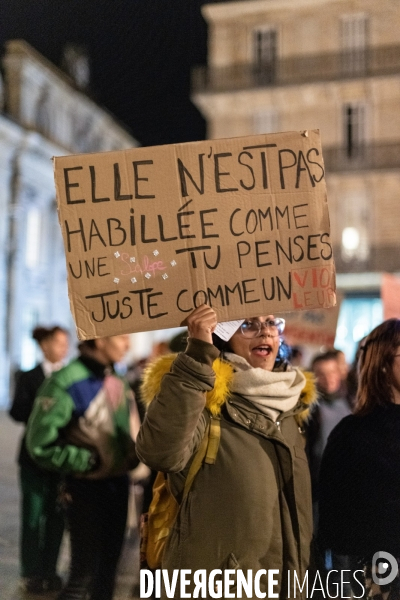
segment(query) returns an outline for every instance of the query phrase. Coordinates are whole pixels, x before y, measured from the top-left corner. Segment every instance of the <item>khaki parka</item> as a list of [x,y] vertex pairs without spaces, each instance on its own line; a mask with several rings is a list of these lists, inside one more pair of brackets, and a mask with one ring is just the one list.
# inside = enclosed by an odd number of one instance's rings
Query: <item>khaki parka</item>
[[[147,370],[142,388],[143,399],[151,402],[136,442],[137,454],[142,461],[154,470],[167,472],[172,492],[181,501],[185,479],[193,457],[202,440],[210,418],[220,418],[221,436],[215,464],[203,464],[182,504],[166,545],[162,567],[169,570],[178,569],[204,570],[225,569],[241,570],[246,577],[248,569],[252,569],[253,579],[261,568],[267,570],[267,574],[261,574],[259,588],[268,597],[268,570],[275,569],[279,572],[273,576],[279,582],[272,589],[282,599],[294,596],[287,588],[292,585],[295,570],[298,580],[302,582],[309,564],[312,533],[312,511],[309,469],[304,448],[305,442],[301,426],[316,395],[313,382],[309,378],[297,405],[291,410],[281,415],[276,423],[244,398],[228,392],[233,373],[232,366],[218,358],[219,352],[213,345],[197,340],[190,340],[186,353],[162,358]],[[296,598],[304,598],[298,588]],[[236,593],[234,584],[229,591]],[[250,598],[257,597],[254,590]],[[179,585],[175,597],[179,597]]]

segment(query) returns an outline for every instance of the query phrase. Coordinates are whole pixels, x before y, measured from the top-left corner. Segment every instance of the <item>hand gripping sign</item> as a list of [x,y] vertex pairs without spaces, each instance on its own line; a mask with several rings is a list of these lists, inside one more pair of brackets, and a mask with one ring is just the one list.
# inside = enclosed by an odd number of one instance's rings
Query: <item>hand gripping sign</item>
[[204,303],[214,307],[221,322],[239,319],[252,315],[335,306],[335,276],[321,145],[318,130],[216,140],[55,158],[54,164],[59,216],[65,247],[70,301],[79,339],[86,339],[113,334],[168,328],[178,326],[194,308]]

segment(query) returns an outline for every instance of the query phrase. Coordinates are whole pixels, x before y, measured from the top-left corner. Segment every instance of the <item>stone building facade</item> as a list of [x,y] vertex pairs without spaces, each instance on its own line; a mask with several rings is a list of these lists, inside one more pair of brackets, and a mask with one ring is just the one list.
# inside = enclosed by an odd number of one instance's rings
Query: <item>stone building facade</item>
[[400,272],[399,232],[400,228],[399,194],[400,186],[400,47],[398,33],[400,26],[400,3],[392,0],[242,0],[234,2],[205,5],[202,10],[209,26],[209,48],[208,67],[195,71],[193,81],[193,99],[207,119],[209,138],[227,137],[289,130],[321,129],[334,251],[338,274],[338,288],[348,296],[378,297],[382,272]]
[[8,404],[10,375],[16,368],[31,369],[37,358],[37,349],[31,337],[32,328],[38,324],[48,325],[61,324],[73,332],[75,328],[70,313],[66,279],[66,265],[61,233],[58,222],[52,161],[53,156],[73,153],[115,150],[138,146],[137,142],[110,114],[77,88],[75,82],[40,55],[25,42],[14,40],[7,43],[3,64],[3,78],[1,88],[0,129],[0,323],[3,334],[0,338],[0,407]]

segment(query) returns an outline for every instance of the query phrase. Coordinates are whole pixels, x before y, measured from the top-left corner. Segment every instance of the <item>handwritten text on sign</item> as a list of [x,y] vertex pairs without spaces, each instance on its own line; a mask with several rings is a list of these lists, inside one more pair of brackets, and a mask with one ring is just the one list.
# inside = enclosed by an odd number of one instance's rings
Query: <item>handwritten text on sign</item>
[[105,335],[177,326],[193,308],[205,302],[216,308],[220,321],[270,313],[335,305],[335,274],[330,234],[323,161],[318,131],[276,134],[102,153],[55,158],[55,173],[60,220],[65,245],[71,306],[81,339]]

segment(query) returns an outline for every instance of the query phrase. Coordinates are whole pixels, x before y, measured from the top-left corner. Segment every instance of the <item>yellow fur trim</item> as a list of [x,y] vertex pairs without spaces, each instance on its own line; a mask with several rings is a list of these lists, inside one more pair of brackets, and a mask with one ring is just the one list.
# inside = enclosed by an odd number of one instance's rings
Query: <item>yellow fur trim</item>
[[306,382],[305,386],[301,392],[300,399],[303,404],[307,406],[304,410],[297,414],[295,416],[297,422],[301,427],[305,422],[309,416],[311,406],[316,402],[318,396],[313,373],[309,372],[303,372],[306,378]]
[[[220,414],[222,405],[226,402],[230,394],[230,386],[234,372],[233,367],[228,363],[217,358],[213,364],[213,369],[216,375],[215,385],[212,391],[208,392],[206,398],[206,406],[214,417]],[[143,381],[141,387],[141,397],[145,405],[149,405],[153,399],[159,392],[163,376],[170,371],[172,365],[177,355],[175,354],[168,354],[157,359],[146,367],[143,376]],[[301,393],[300,400],[308,407],[296,415],[296,419],[299,425],[302,425],[308,417],[311,405],[317,400],[317,394],[313,375],[305,371],[306,383]]]
[[[158,393],[160,389],[163,376],[170,371],[172,365],[177,355],[175,354],[168,354],[157,359],[148,365],[144,371],[141,389],[141,398],[146,406],[150,404],[152,400]],[[216,375],[216,380],[213,390],[207,393],[206,400],[206,405],[213,416],[219,415],[222,406],[229,396],[229,388],[234,372],[231,365],[217,358],[213,364],[213,369]]]
[[148,406],[156,395],[157,395],[160,389],[163,376],[170,371],[172,364],[178,354],[167,354],[151,362],[144,370],[140,392],[141,390],[141,398],[144,404]]
[[207,393],[206,400],[206,406],[214,417],[220,414],[222,405],[226,402],[230,394],[230,386],[234,372],[233,368],[229,363],[216,359],[213,363],[213,369],[216,375],[216,381],[213,390]]

